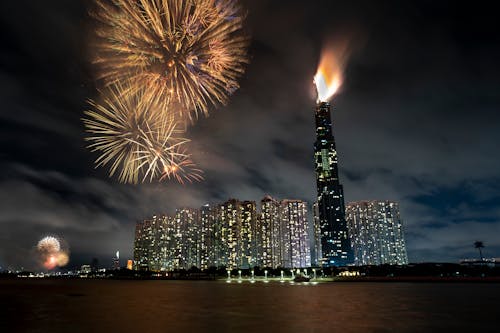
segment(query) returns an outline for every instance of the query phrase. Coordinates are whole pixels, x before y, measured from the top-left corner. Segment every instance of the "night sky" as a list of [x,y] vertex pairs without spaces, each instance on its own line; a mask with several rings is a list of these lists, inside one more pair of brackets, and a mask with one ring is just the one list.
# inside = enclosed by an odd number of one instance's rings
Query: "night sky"
[[479,257],[472,244],[478,239],[485,243],[485,257],[500,257],[500,159],[498,155],[500,139],[500,24],[495,9],[480,1],[468,2],[467,6],[451,1],[243,1],[247,12],[246,28],[252,38],[249,65],[228,105],[211,111],[210,117],[200,119],[187,135],[192,139],[191,152],[205,173],[205,182],[182,186],[172,182],[141,185],[123,185],[107,177],[107,169],[95,169],[93,161],[98,156],[86,149],[84,128],[81,119],[88,99],[97,97],[95,75],[90,60],[93,20],[86,15],[90,1],[63,0],[41,1],[5,1],[0,12],[1,45],[0,50],[0,267],[34,267],[34,246],[41,237],[50,233],[64,238],[72,250],[71,265],[77,266],[98,257],[102,266],[110,266],[115,250],[120,250],[124,259],[131,258],[135,222],[156,213],[172,213],[178,207],[198,207],[205,203],[217,203],[233,198],[259,201],[266,194],[282,198],[298,198],[312,203],[316,194],[313,159],[315,97],[312,81],[324,44],[349,45],[343,85],[332,101],[334,130],[346,200],[387,199],[400,202],[410,262],[439,261],[457,262],[462,257]]

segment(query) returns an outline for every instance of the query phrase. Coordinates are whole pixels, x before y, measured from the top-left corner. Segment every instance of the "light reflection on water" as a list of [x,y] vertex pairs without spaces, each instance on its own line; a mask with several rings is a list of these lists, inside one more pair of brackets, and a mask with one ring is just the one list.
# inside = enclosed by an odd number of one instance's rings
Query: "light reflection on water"
[[420,283],[295,283],[291,281],[254,281],[233,279],[218,281],[122,281],[98,280],[0,280],[0,323],[15,332],[98,332],[102,331],[127,332],[177,332],[272,332],[395,332],[464,331],[497,331],[497,306],[500,301],[500,284]]

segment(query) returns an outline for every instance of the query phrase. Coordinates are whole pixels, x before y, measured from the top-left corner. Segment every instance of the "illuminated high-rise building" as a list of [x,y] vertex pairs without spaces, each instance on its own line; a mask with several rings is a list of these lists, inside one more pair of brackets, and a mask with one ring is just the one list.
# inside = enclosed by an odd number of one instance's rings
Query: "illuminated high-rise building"
[[138,270],[142,269],[156,271],[164,271],[176,269],[187,269],[193,266],[201,267],[201,256],[199,236],[199,226],[198,211],[192,209],[185,208],[177,210],[174,216],[161,216],[155,215],[150,219],[136,223],[136,228],[134,244],[134,256],[133,265],[134,269]]
[[116,270],[120,269],[120,264],[119,251],[116,251],[115,257],[112,258],[113,262],[112,269]]
[[289,268],[294,268],[311,267],[310,239],[309,236],[309,226],[307,216],[307,203],[300,200],[290,200],[286,199],[281,201],[281,209],[282,233],[283,241],[282,239],[283,250],[282,267]]
[[166,242],[166,217],[154,215],[152,219],[139,222],[136,225],[134,245],[134,257],[133,261],[134,269],[144,269],[158,271],[168,269],[165,259],[167,256],[165,252],[168,248],[168,244]]
[[318,204],[316,201],[313,205],[313,241],[311,257],[311,262],[313,266],[319,266],[321,263],[322,254],[321,241],[321,231],[319,215],[319,209]]
[[206,269],[210,267],[217,267],[218,265],[215,248],[217,247],[216,237],[217,231],[216,229],[214,208],[208,204],[205,205],[200,208],[200,234],[199,238],[200,242],[200,269]]
[[258,243],[257,247],[258,251],[258,264],[262,267],[267,267],[278,268],[282,263],[282,250],[281,227],[280,202],[269,196],[265,196],[261,201],[261,211],[259,218],[257,231]]
[[319,102],[316,107],[315,113],[316,135],[316,140],[314,146],[314,155],[316,176],[317,192],[317,200],[318,206],[317,211],[321,233],[321,245],[322,255],[321,262],[323,266],[342,266],[352,263],[352,255],[351,246],[345,219],[345,209],[343,188],[339,181],[338,162],[337,154],[334,137],[332,133],[332,125],[330,113],[330,104],[327,102]]
[[240,212],[239,216],[240,220],[239,233],[239,258],[240,258],[238,266],[241,268],[250,268],[257,265],[257,256],[256,241],[257,237],[256,232],[256,224],[257,220],[256,205],[255,201],[244,201],[240,203]]
[[151,246],[153,235],[152,220],[145,220],[143,221],[137,222],[135,230],[134,247],[134,270],[146,270],[150,269]]
[[307,216],[307,203],[299,200],[286,200],[279,201],[269,196],[265,196],[261,202],[261,211],[258,222],[257,244],[258,264],[262,267],[281,268],[304,267],[309,267],[311,263],[309,228]]
[[403,227],[399,210],[399,206],[396,202],[388,201],[361,201],[349,203],[346,210],[346,217],[349,229],[349,233],[353,247],[355,263],[357,265],[370,265],[393,264],[403,265],[408,263]]
[[201,245],[199,241],[200,235],[199,228],[200,230],[198,210],[190,208],[184,208],[180,209],[177,209],[175,216],[175,226],[177,230],[175,237],[178,239],[177,244],[177,251],[176,255],[177,261],[176,263],[178,267],[188,269],[192,267],[200,267],[200,256],[201,252],[200,249]]
[[309,237],[309,228],[307,216],[307,204],[299,200],[286,200],[278,201],[268,196],[262,200],[262,211],[258,217],[256,202],[231,199],[219,205],[205,205],[198,209],[185,208],[177,209],[173,216],[154,216],[150,219],[137,223],[134,245],[134,269],[145,269],[157,271],[180,269],[188,269],[194,266],[204,269],[211,267],[225,267],[229,269],[247,269],[256,266],[278,268],[307,267],[311,264]]
[[218,256],[222,266],[225,266],[230,269],[238,268],[239,260],[238,256],[239,222],[239,201],[235,199],[231,199],[218,206],[216,218],[218,227],[220,230],[219,234],[220,240],[220,246]]

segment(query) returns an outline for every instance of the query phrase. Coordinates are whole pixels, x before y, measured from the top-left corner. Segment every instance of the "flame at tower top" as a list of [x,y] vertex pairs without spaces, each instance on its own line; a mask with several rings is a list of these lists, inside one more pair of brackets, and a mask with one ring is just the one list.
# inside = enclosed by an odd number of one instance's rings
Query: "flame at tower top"
[[341,86],[343,79],[343,71],[345,62],[344,61],[347,55],[347,45],[341,45],[341,47],[334,48],[330,46],[326,48],[322,51],[321,57],[317,71],[314,77],[314,82],[316,86],[317,94],[317,102],[328,102]]

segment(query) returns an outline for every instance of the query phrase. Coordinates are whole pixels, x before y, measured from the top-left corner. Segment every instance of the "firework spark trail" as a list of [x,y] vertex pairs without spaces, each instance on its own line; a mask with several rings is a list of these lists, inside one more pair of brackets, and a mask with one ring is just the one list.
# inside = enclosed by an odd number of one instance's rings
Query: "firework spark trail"
[[94,62],[98,69],[98,77],[107,85],[130,80],[132,94],[144,88],[148,95],[161,97],[161,104],[165,107],[174,103],[181,106],[175,110],[191,120],[200,113],[207,114],[209,105],[226,104],[229,96],[239,87],[237,80],[244,72],[244,66],[247,62],[246,51],[249,39],[242,33],[243,14],[241,9],[235,0],[96,0],[97,8],[90,14],[101,24],[97,31],[98,41],[96,45]]
[[[129,84],[116,84],[109,87],[105,93],[102,103],[89,102],[93,109],[84,112],[87,117],[83,119],[87,132],[91,134],[86,140],[90,142],[89,148],[101,154],[96,160],[96,167],[104,166],[110,164],[110,177],[118,172],[118,178],[120,182],[137,184],[139,182],[150,181],[163,175],[166,170],[181,170],[182,162],[190,157],[180,148],[190,140],[182,137],[186,127],[182,122],[178,122],[173,114],[162,111],[161,97],[145,93],[145,90],[139,90],[132,93]],[[184,175],[179,177],[187,179],[199,179],[202,175],[194,167],[192,175]]]
[[182,148],[178,148],[173,159],[177,162],[169,167],[164,168],[160,181],[167,179],[174,179],[183,185],[186,181],[191,183],[195,181],[199,181],[203,180],[203,174],[202,170],[197,168],[196,164],[192,161],[189,154]]

